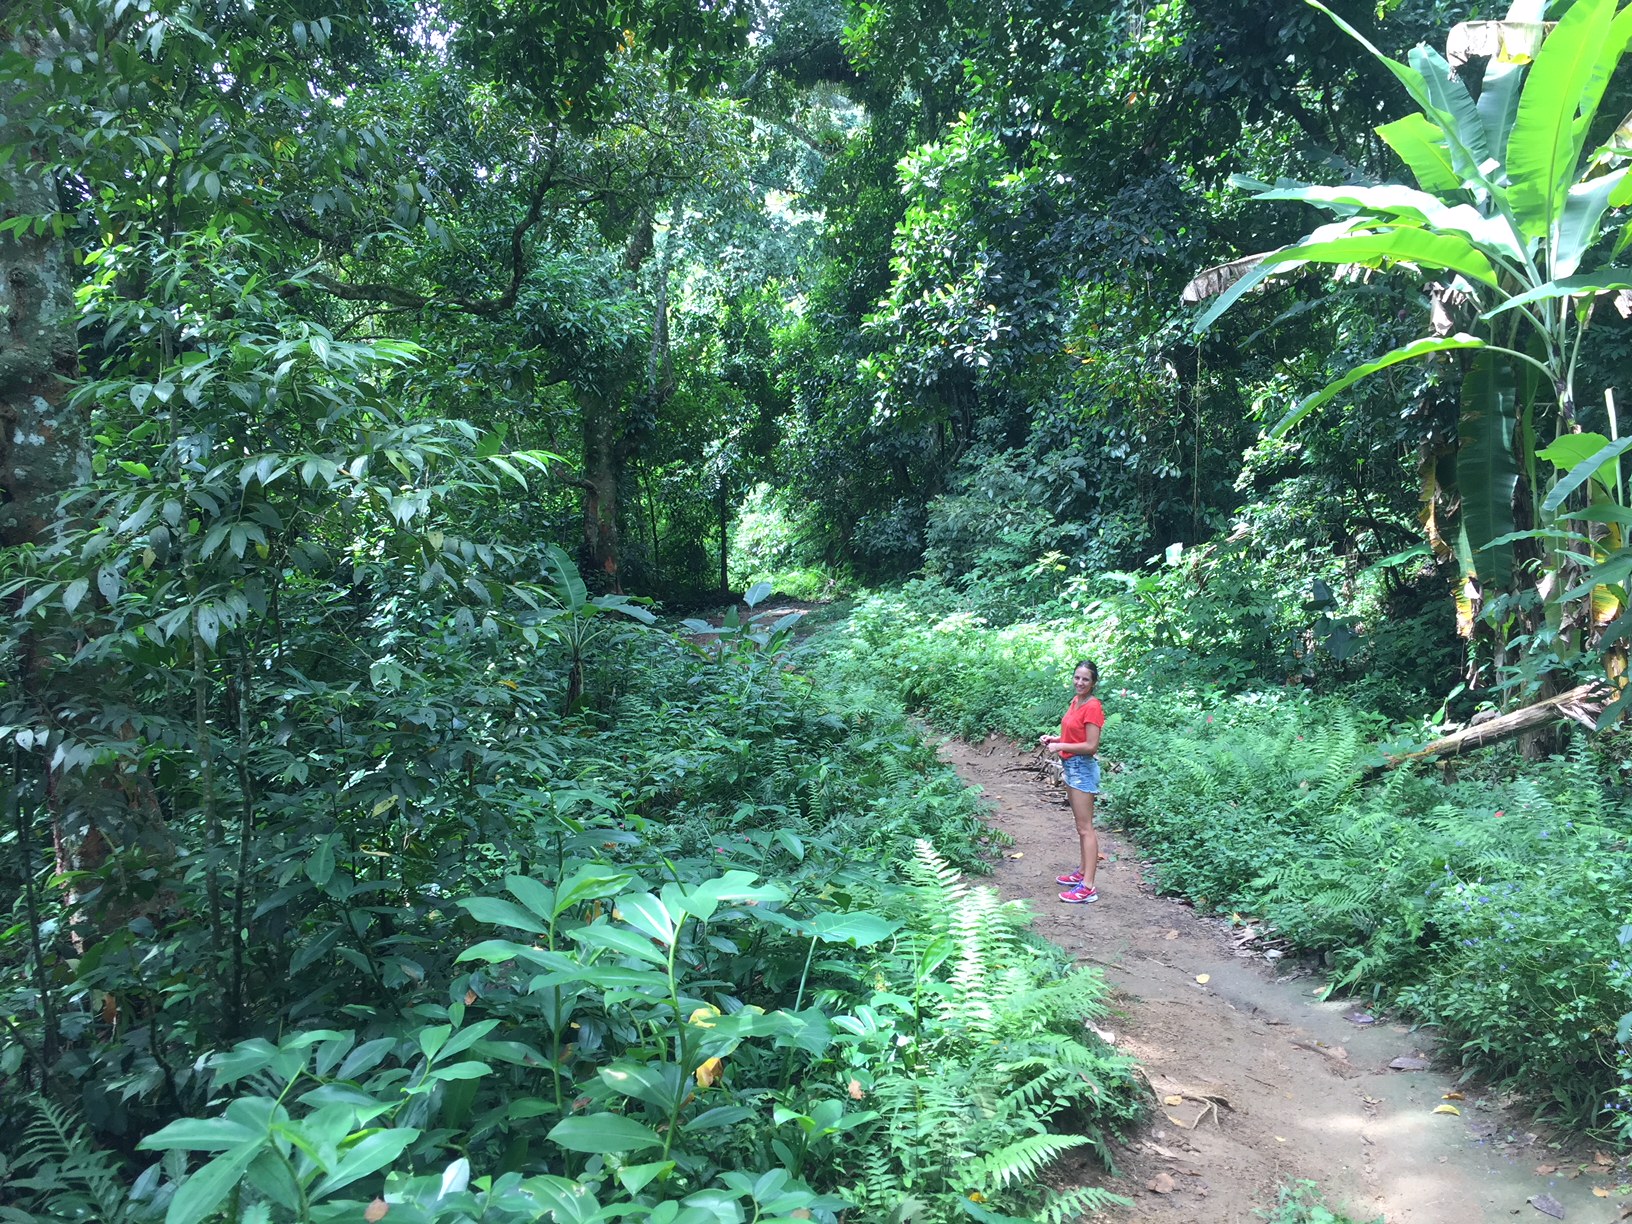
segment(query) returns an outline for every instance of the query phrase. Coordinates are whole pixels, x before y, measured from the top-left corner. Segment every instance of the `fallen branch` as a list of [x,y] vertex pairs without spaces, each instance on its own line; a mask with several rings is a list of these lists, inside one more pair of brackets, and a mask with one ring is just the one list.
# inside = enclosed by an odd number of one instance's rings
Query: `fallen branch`
[[1493,718],[1433,742],[1418,751],[1388,757],[1385,762],[1367,767],[1360,775],[1360,782],[1364,783],[1403,765],[1452,757],[1476,750],[1567,719],[1595,730],[1599,718],[1616,692],[1605,682],[1593,681],[1529,706]]

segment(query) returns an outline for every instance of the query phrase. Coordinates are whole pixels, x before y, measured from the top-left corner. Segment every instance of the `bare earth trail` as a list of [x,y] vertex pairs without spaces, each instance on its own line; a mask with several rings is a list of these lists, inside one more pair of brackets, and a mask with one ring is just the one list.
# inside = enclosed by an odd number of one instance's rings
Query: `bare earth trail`
[[[1154,896],[1133,843],[1124,834],[1101,832],[1100,902],[1083,907],[1059,904],[1055,875],[1074,866],[1075,844],[1062,791],[1043,780],[1028,754],[995,737],[983,745],[946,741],[940,755],[993,804],[990,822],[1015,840],[996,869],[995,882],[1005,899],[1031,898],[1037,932],[1103,970],[1115,989],[1112,1013],[1098,1022],[1145,1071],[1154,1094],[1153,1124],[1116,1154],[1121,1177],[1103,1183],[1135,1202],[1111,1219],[1169,1224],[1248,1224],[1274,1202],[1277,1185],[1302,1178],[1316,1179],[1331,1204],[1366,1222],[1384,1218],[1388,1224],[1487,1224],[1556,1218],[1600,1224],[1621,1220],[1623,1171],[1588,1145],[1553,1146],[1520,1116],[1509,1116],[1480,1089],[1464,1086],[1465,1099],[1444,1099],[1459,1090],[1453,1078],[1434,1070],[1390,1070],[1391,1060],[1431,1056],[1431,1038],[1381,1016],[1368,1025],[1350,1019],[1367,1011],[1352,1001],[1319,1002],[1320,978],[1277,957],[1259,941],[1237,943],[1240,932],[1175,900]],[[1101,823],[1116,824],[1115,773],[1110,774]],[[1433,1112],[1447,1103],[1461,1114]]]

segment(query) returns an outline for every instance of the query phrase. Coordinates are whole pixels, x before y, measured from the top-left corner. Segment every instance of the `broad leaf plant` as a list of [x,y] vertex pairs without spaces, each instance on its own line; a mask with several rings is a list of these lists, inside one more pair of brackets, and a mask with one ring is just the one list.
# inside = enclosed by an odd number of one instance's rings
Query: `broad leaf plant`
[[[1565,667],[1601,661],[1612,677],[1622,675],[1632,557],[1624,533],[1632,518],[1619,461],[1632,439],[1619,436],[1612,388],[1591,388],[1606,399],[1609,436],[1582,430],[1576,373],[1582,342],[1600,296],[1632,288],[1632,269],[1612,266],[1632,240],[1632,224],[1613,227],[1616,211],[1632,201],[1632,115],[1596,144],[1591,139],[1601,103],[1632,37],[1632,6],[1618,9],[1614,0],[1579,0],[1555,23],[1544,22],[1545,0],[1515,0],[1504,22],[1467,23],[1452,30],[1445,55],[1420,45],[1400,64],[1315,0],[1308,0],[1364,46],[1404,86],[1419,110],[1375,129],[1413,175],[1416,184],[1255,184],[1257,200],[1303,200],[1335,217],[1289,246],[1206,273],[1194,283],[1192,296],[1218,296],[1195,322],[1203,331],[1255,285],[1312,264],[1348,270],[1406,268],[1436,275],[1434,325],[1426,335],[1360,365],[1298,403],[1270,431],[1279,437],[1363,378],[1401,363],[1453,352],[1466,353],[1454,490],[1461,512],[1443,526],[1433,508],[1439,489],[1427,464],[1424,525],[1435,552],[1460,561],[1459,628],[1471,636],[1477,618],[1491,627],[1496,667],[1512,666],[1520,683],[1555,683]],[[1458,74],[1463,63],[1477,55],[1489,58],[1477,93]]]

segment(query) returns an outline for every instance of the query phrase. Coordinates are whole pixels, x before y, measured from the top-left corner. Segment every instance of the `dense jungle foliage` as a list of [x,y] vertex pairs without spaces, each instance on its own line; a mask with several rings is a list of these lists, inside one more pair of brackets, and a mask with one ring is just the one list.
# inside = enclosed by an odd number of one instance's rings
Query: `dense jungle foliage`
[[[1275,925],[1353,990],[1438,1027],[1461,1058],[1555,1118],[1632,1142],[1628,742],[1620,725],[1632,519],[1615,398],[1632,349],[1632,180],[1632,9],[1608,0],[1475,4],[1070,0],[628,0],[4,0],[0,18],[0,561],[5,923],[0,943],[0,1220],[205,1221],[1071,1220],[1108,1203],[1099,1189],[1056,1190],[1043,1170],[1074,1147],[1105,1161],[1138,1112],[1132,1065],[1094,1034],[1106,991],[977,882],[999,840],[908,713],[955,733],[1034,735],[1059,716],[1063,676],[1084,650],[1099,659],[1107,708],[1108,816],[1137,832],[1168,890]],[[1498,713],[1560,696],[1572,718],[1441,769],[1391,768],[1404,749]],[[796,626],[771,595],[840,603]]]

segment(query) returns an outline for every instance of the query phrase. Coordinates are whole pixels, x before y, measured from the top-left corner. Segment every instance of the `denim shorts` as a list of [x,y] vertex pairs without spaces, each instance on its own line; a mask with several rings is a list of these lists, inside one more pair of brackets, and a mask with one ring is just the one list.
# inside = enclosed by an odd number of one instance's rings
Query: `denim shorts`
[[1064,758],[1062,762],[1065,782],[1069,788],[1096,795],[1100,790],[1100,767],[1096,756],[1085,756],[1080,754]]

